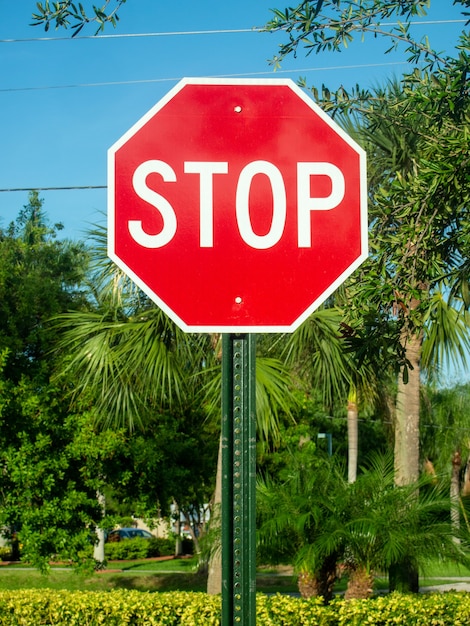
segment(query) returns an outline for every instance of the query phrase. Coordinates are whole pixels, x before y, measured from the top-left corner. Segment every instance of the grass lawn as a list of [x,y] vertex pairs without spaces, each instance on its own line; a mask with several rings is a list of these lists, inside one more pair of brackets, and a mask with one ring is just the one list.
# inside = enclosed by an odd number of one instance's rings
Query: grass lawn
[[[77,572],[68,567],[52,567],[49,574],[43,575],[36,570],[19,565],[7,565],[0,567],[0,590],[38,588],[103,591],[122,588],[143,591],[206,591],[206,576],[197,573],[197,563],[195,558],[187,558],[162,561],[146,560],[110,562],[107,569],[102,572],[89,575]],[[298,592],[296,580],[289,568],[259,568],[257,576],[257,590],[267,593],[293,593]],[[430,564],[419,581],[422,587],[449,582],[458,577],[470,578],[470,570],[450,564]],[[377,577],[375,586],[376,590],[385,590],[389,587],[387,577]],[[345,591],[346,581],[343,577],[334,588],[338,592]]]
[[[91,575],[80,573],[67,567],[53,566],[48,574],[44,575],[34,569],[18,565],[0,566],[0,590],[35,588],[102,591],[121,588],[143,591],[206,591],[207,577],[197,573],[197,562],[195,558],[160,561],[148,560],[109,562],[106,570]],[[284,592],[297,592],[297,586],[293,574],[280,575],[275,572],[259,574],[257,581],[258,590],[269,593]]]
[[120,569],[129,572],[139,572],[144,571],[148,572],[169,573],[196,573],[197,569],[197,560],[194,556],[189,558],[183,558],[163,560],[155,560],[149,559],[130,561],[108,562],[108,569]]
[[467,568],[461,565],[450,563],[432,562],[423,569],[421,576],[428,578],[452,578],[459,577],[470,578],[470,569]]

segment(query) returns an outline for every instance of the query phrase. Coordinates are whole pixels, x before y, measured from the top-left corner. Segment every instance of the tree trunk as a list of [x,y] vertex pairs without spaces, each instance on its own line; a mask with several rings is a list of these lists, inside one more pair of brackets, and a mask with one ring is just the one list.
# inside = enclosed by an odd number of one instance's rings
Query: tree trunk
[[180,512],[178,504],[174,499],[173,504],[174,507],[175,531],[176,538],[175,543],[175,557],[181,556],[182,552],[181,524]]
[[[96,527],[95,531],[97,535],[98,539],[98,543],[94,545],[94,550],[93,557],[99,566],[102,566],[105,560],[105,534],[103,529]],[[101,509],[102,517],[106,516],[105,515],[105,497],[103,493],[98,490],[96,493],[96,496]]]
[[327,605],[333,597],[333,591],[335,583],[337,579],[337,565],[338,555],[334,553],[325,558],[319,570],[313,573],[309,571],[304,571],[300,572],[297,583],[301,596],[305,598],[309,598],[313,596],[321,596]]
[[307,599],[311,597],[316,597],[320,595],[319,590],[319,582],[317,576],[313,573],[307,571],[303,571],[299,573],[297,583],[301,597]]
[[374,582],[373,575],[364,568],[358,568],[350,571],[349,576],[346,593],[345,594],[345,600],[356,599],[366,599],[370,598],[373,592],[373,584]]
[[[398,381],[395,424],[395,454],[394,458],[395,470],[395,481],[397,485],[406,485],[417,481],[419,477],[419,458],[420,454],[419,441],[420,387],[420,359],[422,343],[422,334],[405,332],[402,337],[402,343],[406,351],[406,358],[409,362],[408,379],[405,383],[402,369]],[[414,563],[411,563],[406,557],[401,561],[394,564],[389,571],[390,589],[406,592],[419,592],[419,572]]]
[[216,539],[211,547],[211,552],[209,561],[207,585],[207,593],[211,595],[221,594],[222,590],[222,565],[221,542],[221,513],[222,491],[222,441],[220,438],[217,466],[216,483],[211,514],[211,534],[215,535]]
[[460,516],[459,512],[460,492],[460,478],[461,454],[459,450],[456,450],[452,459],[452,470],[450,488],[451,517],[452,527],[455,534],[454,540],[457,543],[461,542],[458,537],[460,528]]
[[[184,517],[185,523],[189,528],[190,535],[193,542],[194,554],[200,554],[200,546],[198,537],[195,530],[194,523],[194,519],[192,519],[189,513],[182,508],[182,513]],[[199,526],[197,523],[197,527]]]
[[392,565],[389,569],[389,588],[390,592],[397,591],[405,593],[419,593],[419,574],[417,566],[407,559],[404,559],[400,562]]
[[408,334],[404,340],[406,351],[406,357],[411,366],[408,372],[408,380],[405,384],[403,377],[403,371],[401,371],[398,382],[395,425],[395,479],[397,485],[405,485],[415,481],[419,478],[419,420],[420,398],[420,359],[422,340],[422,335]]
[[357,476],[358,452],[358,413],[356,392],[355,388],[351,388],[348,399],[347,418],[348,442],[348,483],[355,483]]

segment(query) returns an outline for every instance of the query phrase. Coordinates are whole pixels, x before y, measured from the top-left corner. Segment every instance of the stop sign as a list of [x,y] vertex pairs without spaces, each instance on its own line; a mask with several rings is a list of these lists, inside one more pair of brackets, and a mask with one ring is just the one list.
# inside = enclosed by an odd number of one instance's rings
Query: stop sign
[[291,80],[229,80],[183,79],[108,150],[109,182],[109,256],[185,331],[249,332],[292,331],[367,257],[366,168],[364,151]]

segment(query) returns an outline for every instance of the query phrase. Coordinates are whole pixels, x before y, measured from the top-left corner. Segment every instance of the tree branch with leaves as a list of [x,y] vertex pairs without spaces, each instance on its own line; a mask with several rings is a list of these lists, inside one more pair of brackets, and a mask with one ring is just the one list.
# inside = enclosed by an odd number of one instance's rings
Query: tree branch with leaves
[[106,25],[111,24],[114,28],[119,20],[118,11],[127,0],[107,0],[100,6],[93,5],[91,9],[86,9],[82,3],[76,3],[71,0],[64,0],[56,2],[52,2],[45,0],[45,2],[37,2],[37,13],[33,13],[33,26],[42,24],[47,32],[53,23],[56,30],[60,28],[71,28],[73,32],[72,37],[76,36],[86,25],[91,24],[98,25],[95,34],[103,31]]
[[[418,41],[412,34],[410,28],[410,19],[417,17],[424,17],[430,5],[430,0],[304,0],[296,6],[283,9],[273,9],[274,17],[266,25],[267,31],[285,31],[288,35],[288,41],[280,45],[279,52],[271,62],[278,67],[284,59],[291,54],[295,56],[301,47],[308,56],[313,52],[317,54],[326,51],[340,51],[348,46],[358,36],[363,39],[367,36],[386,38],[391,42],[387,53],[395,50],[404,43],[409,62],[424,61],[429,68],[445,64],[446,58],[432,48],[426,35]],[[469,0],[454,0],[454,5],[460,4],[469,7]],[[384,20],[397,19],[393,24]]]

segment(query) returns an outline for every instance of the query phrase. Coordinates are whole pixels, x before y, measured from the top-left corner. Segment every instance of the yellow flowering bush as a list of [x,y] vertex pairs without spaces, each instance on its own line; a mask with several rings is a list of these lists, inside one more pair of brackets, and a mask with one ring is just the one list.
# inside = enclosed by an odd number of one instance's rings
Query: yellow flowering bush
[[[220,597],[188,592],[155,593],[121,590],[106,592],[78,592],[43,590],[0,591],[0,626],[220,626],[221,612]],[[347,602],[338,597],[327,607],[318,599],[307,600],[281,595],[268,596],[261,593],[257,597],[257,625],[262,626],[466,626],[470,623],[470,594],[459,592],[451,592],[440,594],[407,595],[393,594],[367,600],[352,600]]]

